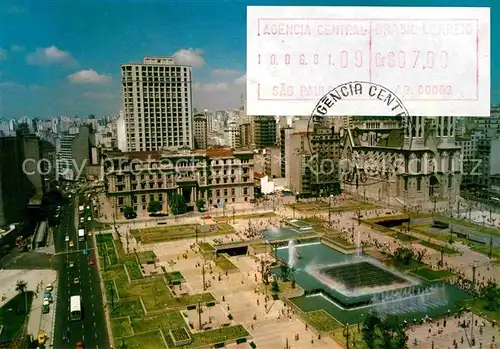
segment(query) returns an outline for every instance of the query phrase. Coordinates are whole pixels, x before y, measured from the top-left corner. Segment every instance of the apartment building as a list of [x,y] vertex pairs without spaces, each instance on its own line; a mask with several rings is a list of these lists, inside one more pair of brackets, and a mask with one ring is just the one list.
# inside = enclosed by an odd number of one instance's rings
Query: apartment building
[[202,114],[197,114],[194,118],[194,141],[195,149],[206,149],[207,147],[208,135],[207,122],[207,118]]
[[252,116],[251,120],[252,138],[253,136],[252,142],[256,148],[266,148],[275,145],[277,140],[276,125],[276,119],[272,116]]
[[174,194],[181,194],[189,208],[196,209],[196,202],[200,199],[204,199],[208,206],[238,203],[250,201],[254,198],[254,175],[253,151],[245,149],[212,148],[207,150],[193,151],[187,150],[156,152],[130,152],[126,153],[116,152],[107,153],[103,160],[107,192],[111,199],[117,215],[121,214],[125,206],[131,206],[136,212],[147,211],[149,201],[159,201],[163,203],[163,213],[170,213],[169,198]]
[[92,133],[88,126],[79,126],[79,132],[75,134],[68,134],[60,136],[56,141],[56,163],[58,170],[59,179],[62,179],[72,181],[81,179],[77,176],[85,174],[86,167],[92,163],[91,158],[91,143]]
[[124,111],[127,145],[127,151],[153,151],[168,148],[193,148],[192,87],[191,67],[176,64],[175,59],[171,57],[144,57],[142,63],[121,64],[123,113]]
[[264,162],[265,166],[264,170],[264,174],[268,176],[268,178],[272,179],[281,177],[281,169],[282,163],[280,147],[276,146],[272,146],[265,149],[264,154]]
[[252,134],[251,123],[249,122],[244,122],[239,125],[239,131],[240,143],[241,147],[249,147],[251,146],[253,141],[252,138]]
[[225,144],[230,147],[234,149],[240,147],[240,135],[239,128],[238,124],[234,121],[228,121],[227,126],[224,130],[224,136]]

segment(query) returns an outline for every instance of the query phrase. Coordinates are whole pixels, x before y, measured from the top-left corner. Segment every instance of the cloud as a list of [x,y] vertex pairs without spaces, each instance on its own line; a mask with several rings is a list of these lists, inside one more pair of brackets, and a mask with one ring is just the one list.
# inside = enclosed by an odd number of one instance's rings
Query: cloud
[[205,63],[205,58],[203,57],[204,53],[202,49],[196,48],[189,48],[187,49],[181,49],[174,53],[173,56],[177,64],[184,65],[188,65],[194,68],[201,68]]
[[215,109],[238,108],[242,106],[242,99],[244,99],[246,94],[246,79],[244,74],[242,76],[228,82],[219,82],[197,83],[193,83],[193,94],[194,106],[198,109]]
[[245,85],[246,83],[246,74],[243,75],[239,77],[240,78],[235,79],[234,83],[237,85]]
[[71,82],[77,84],[108,84],[111,80],[110,75],[100,74],[93,70],[89,69],[87,70],[82,70],[72,74],[67,77]]
[[221,82],[222,83],[204,83],[206,84],[200,83],[196,83],[193,85],[194,89],[199,91],[214,92],[220,92],[227,91],[229,87],[229,85],[230,84]]
[[6,50],[2,48],[0,48],[0,61],[6,59],[7,57],[7,50]]
[[10,6],[8,9],[8,13],[13,14],[21,14],[25,12],[25,9],[23,7],[17,6]]
[[51,46],[44,48],[37,48],[35,52],[28,54],[26,58],[26,62],[31,65],[42,65],[61,64],[72,65],[76,64],[76,60],[72,57],[70,53],[65,51],[61,50],[55,46]]
[[22,52],[26,49],[23,46],[19,45],[12,45],[10,49],[13,52]]
[[100,93],[90,92],[86,92],[85,91],[84,96],[92,99],[113,99],[118,97],[115,94],[111,93]]
[[12,91],[10,92],[18,91],[16,92],[22,91],[26,92],[27,91],[34,92],[41,91],[45,90],[45,88],[41,86],[37,85],[26,85],[15,82],[9,81],[4,82],[0,83],[0,91],[3,92]]
[[212,75],[219,76],[233,76],[238,74],[239,73],[237,70],[227,69],[215,69],[213,70],[212,71]]

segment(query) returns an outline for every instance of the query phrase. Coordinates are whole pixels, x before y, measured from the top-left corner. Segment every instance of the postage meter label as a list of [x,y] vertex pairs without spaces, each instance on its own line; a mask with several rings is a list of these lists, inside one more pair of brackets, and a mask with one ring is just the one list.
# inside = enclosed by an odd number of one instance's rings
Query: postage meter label
[[[308,115],[320,98],[338,86],[354,81],[379,84],[390,90],[402,100],[412,115],[429,116],[443,115],[452,116],[490,116],[490,8],[432,7],[284,7],[248,6],[247,11],[247,106],[249,115]],[[385,96],[361,94],[340,102],[335,110],[336,115],[380,115],[380,102]]]

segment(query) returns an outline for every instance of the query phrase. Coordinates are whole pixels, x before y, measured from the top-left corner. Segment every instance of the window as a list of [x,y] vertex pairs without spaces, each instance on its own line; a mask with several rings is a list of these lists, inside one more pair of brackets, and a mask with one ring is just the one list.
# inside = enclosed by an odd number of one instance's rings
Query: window
[[422,178],[418,177],[420,178],[417,178],[417,191],[421,192],[419,191],[421,191],[421,186]]
[[453,185],[453,175],[450,174],[448,177],[448,188],[451,189]]
[[404,178],[404,190],[407,191],[408,189],[408,178]]
[[217,189],[216,192],[216,196],[219,197],[220,195],[220,189]]
[[243,194],[246,195],[248,194],[248,190],[245,186],[245,188],[243,188]]
[[124,201],[124,198],[122,197],[118,197],[118,205],[123,205]]
[[159,193],[158,196],[158,201],[162,202],[163,201],[163,197],[162,193]]

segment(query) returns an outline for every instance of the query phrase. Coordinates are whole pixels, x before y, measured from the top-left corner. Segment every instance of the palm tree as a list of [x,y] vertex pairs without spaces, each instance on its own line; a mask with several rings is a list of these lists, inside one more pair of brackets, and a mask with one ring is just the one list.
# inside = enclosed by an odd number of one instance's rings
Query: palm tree
[[24,293],[25,297],[25,312],[28,313],[27,291],[27,282],[23,280],[18,280],[16,283],[16,285],[15,290],[19,292],[20,293]]

